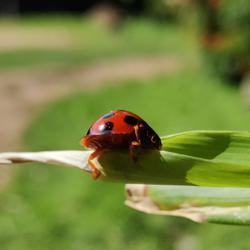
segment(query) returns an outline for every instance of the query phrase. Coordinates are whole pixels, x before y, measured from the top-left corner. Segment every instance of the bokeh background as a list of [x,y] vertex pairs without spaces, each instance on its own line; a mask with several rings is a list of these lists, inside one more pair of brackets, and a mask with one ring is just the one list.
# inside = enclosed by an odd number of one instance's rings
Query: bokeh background
[[[250,130],[250,89],[249,84],[250,46],[250,4],[248,0],[156,0],[76,1],[49,0],[39,1],[17,0],[1,0],[0,5],[0,151],[29,150],[81,149],[79,142],[91,123],[104,113],[117,109],[127,109],[139,114],[161,135],[195,129],[236,130]],[[33,164],[12,168],[2,167],[0,174],[0,250],[51,249],[91,249],[135,249],[204,250],[209,249],[246,250],[250,248],[249,227],[206,224],[202,225],[180,218],[146,215],[130,209],[124,205],[124,184],[94,182],[89,176],[77,170]]]

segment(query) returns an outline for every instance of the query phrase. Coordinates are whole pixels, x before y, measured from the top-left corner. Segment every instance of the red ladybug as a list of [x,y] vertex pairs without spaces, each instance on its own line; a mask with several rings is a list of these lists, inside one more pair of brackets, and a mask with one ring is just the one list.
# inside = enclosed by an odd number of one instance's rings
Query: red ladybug
[[104,151],[112,149],[129,149],[132,157],[135,162],[137,159],[135,152],[135,149],[138,148],[160,150],[161,146],[162,146],[160,138],[152,128],[141,118],[135,114],[131,112],[123,110],[115,110],[117,111],[112,111],[104,115],[95,122],[88,130],[86,135],[82,138],[80,143],[84,146],[95,150],[89,157],[88,162],[93,171],[92,175],[95,179],[99,177],[100,172],[91,161],[96,157],[102,154]]

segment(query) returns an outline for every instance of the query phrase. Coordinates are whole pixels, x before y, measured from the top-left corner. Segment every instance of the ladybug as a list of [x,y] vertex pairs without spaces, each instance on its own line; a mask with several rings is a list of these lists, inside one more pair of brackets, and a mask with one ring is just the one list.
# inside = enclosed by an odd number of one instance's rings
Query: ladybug
[[115,110],[117,111],[112,111],[104,115],[95,122],[92,125],[88,130],[85,136],[81,139],[80,143],[85,147],[90,148],[95,150],[89,157],[88,162],[93,171],[92,177],[95,179],[99,178],[100,172],[91,161],[95,158],[103,153],[104,151],[116,149],[129,149],[132,158],[136,163],[137,157],[134,149],[140,148],[147,149],[160,150],[161,146],[162,146],[160,137],[157,134],[142,118],[135,114],[131,112],[123,110]]

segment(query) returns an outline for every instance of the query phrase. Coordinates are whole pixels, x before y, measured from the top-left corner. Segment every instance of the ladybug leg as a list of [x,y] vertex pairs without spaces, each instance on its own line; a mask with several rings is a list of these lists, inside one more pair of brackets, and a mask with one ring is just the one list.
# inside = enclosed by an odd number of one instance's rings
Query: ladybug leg
[[140,128],[144,126],[141,125],[138,125],[134,126],[135,133],[136,139],[136,140],[139,144],[140,146],[141,144],[141,137],[139,131]]
[[136,149],[140,147],[140,143],[136,141],[132,141],[129,149],[130,150],[130,154],[134,162],[136,162],[138,159],[136,151]]
[[141,142],[139,132],[139,127],[140,129],[139,125],[137,125],[134,127],[135,131],[136,141],[132,141],[130,147],[130,154],[134,162],[135,162],[139,159],[137,159],[137,154],[135,150],[141,146]]
[[99,149],[98,149],[92,153],[89,157],[88,159],[88,163],[92,170],[93,170],[92,175],[93,179],[96,179],[94,180],[98,179],[98,178],[101,174],[101,172],[97,169],[95,165],[92,161],[92,160],[103,153],[103,150]]

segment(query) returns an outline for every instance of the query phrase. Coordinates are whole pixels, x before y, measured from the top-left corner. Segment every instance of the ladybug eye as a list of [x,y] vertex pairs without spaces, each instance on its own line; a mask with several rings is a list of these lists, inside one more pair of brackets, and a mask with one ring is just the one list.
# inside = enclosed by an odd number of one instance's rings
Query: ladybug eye
[[126,117],[125,115],[124,121],[128,124],[134,126],[138,123],[138,120],[132,116],[127,115]]
[[106,122],[106,123],[99,126],[100,131],[103,132],[108,132],[112,131],[114,124],[111,122]]

